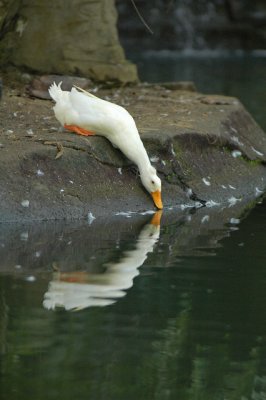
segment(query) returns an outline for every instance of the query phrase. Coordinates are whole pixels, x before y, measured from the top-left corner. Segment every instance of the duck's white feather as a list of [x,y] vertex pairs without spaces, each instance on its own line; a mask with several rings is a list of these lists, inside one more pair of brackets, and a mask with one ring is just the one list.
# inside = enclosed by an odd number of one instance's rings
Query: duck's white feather
[[75,85],[74,86],[74,87],[85,94],[90,97],[94,97],[96,98],[98,97],[85,90]]

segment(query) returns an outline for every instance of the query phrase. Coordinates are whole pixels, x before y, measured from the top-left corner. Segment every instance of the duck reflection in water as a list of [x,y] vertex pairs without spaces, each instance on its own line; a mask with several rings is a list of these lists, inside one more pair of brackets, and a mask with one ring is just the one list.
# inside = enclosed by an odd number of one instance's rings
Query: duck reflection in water
[[48,290],[45,294],[43,304],[45,308],[55,310],[58,306],[69,310],[80,310],[88,307],[97,306],[107,306],[113,304],[120,298],[126,295],[126,289],[133,287],[133,280],[139,273],[138,268],[143,264],[147,257],[148,253],[152,252],[160,234],[160,222],[162,211],[157,211],[154,215],[150,222],[143,227],[136,241],[135,250],[125,251],[118,262],[112,262],[104,264],[106,271],[103,273],[89,273],[85,271],[65,272],[55,272],[53,280],[49,284]]

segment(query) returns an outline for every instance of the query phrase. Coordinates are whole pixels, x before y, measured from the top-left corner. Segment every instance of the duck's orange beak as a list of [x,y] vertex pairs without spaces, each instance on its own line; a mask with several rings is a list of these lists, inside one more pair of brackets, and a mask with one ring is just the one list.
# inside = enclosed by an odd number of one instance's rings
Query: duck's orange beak
[[157,191],[151,193],[151,195],[155,204],[158,209],[162,209],[163,207],[163,205],[161,197],[161,191],[157,190]]

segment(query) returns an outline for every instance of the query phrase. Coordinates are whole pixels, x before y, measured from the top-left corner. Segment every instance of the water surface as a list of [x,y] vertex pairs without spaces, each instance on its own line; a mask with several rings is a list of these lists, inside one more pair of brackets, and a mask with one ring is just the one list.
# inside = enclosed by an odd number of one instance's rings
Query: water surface
[[245,217],[246,211],[242,210],[243,219],[239,219],[239,210],[234,207],[165,212],[161,215],[137,215],[114,217],[108,221],[65,223],[50,223],[2,226],[0,242],[1,247],[0,304],[1,398],[6,399],[137,399],[262,399],[266,394],[266,272],[265,232],[266,204],[258,204],[256,208]]

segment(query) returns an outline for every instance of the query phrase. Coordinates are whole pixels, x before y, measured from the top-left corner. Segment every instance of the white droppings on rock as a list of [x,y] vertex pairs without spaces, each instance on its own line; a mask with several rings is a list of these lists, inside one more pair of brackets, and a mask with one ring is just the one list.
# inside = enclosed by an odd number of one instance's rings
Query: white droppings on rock
[[186,194],[188,197],[192,196],[193,192],[191,188],[187,188],[186,190]]
[[150,159],[150,161],[155,163],[159,161],[159,157],[157,156],[152,156]]
[[21,203],[22,206],[26,208],[28,208],[30,203],[29,200],[22,200]]
[[241,201],[242,200],[237,198],[233,196],[228,199],[229,204],[229,208],[230,207],[236,204],[236,203]]
[[209,215],[207,215],[203,216],[203,218],[201,219],[201,223],[204,223],[209,222],[210,218]]
[[222,185],[220,186],[224,189],[226,189],[228,188],[224,185]]
[[28,21],[26,20],[24,20],[21,18],[17,20],[16,27],[16,31],[19,35],[21,37],[28,23]]
[[9,134],[13,134],[15,132],[12,130],[7,130],[6,133]]
[[41,251],[36,251],[34,254],[35,257],[38,258],[41,256]]
[[173,144],[171,144],[171,154],[174,156],[176,156],[176,154],[174,150]]
[[238,227],[234,225],[235,226],[230,226],[229,230],[230,228],[230,231],[238,231],[239,229],[239,227]]
[[144,215],[151,215],[155,214],[155,211],[153,210],[149,210],[142,212],[139,214]]
[[60,189],[60,193],[64,193],[65,190],[64,189]]
[[69,183],[73,184],[75,183],[71,180],[69,180]]
[[194,203],[194,207],[197,208],[202,208],[203,206],[203,204],[201,202],[197,201]]
[[233,186],[229,184],[229,186],[228,184],[229,188],[233,189],[231,190],[235,190],[237,189]]
[[238,150],[233,150],[235,151],[231,151],[233,152],[231,153],[234,158],[237,158],[242,156],[242,152]]
[[212,185],[211,184],[210,181],[205,178],[202,178],[203,183],[208,186]]
[[181,204],[180,206],[181,210],[184,210],[188,208],[192,208],[193,206],[194,205],[186,204]]
[[231,218],[230,221],[231,224],[236,225],[240,223],[240,219],[235,218]]
[[36,277],[32,275],[28,276],[24,279],[28,282],[35,282],[36,281]]
[[90,226],[96,218],[95,218],[91,212],[89,212],[87,216],[87,219]]
[[262,157],[263,155],[264,157],[264,154],[257,150],[252,146],[251,148],[257,155]]
[[34,135],[34,133],[32,129],[29,129],[26,131],[27,135],[32,136]]
[[22,266],[18,264],[16,266],[15,264],[15,269],[19,270],[22,269]]
[[166,163],[164,160],[163,160],[161,160],[162,165],[164,165],[165,167]]
[[263,192],[264,191],[260,190],[257,186],[255,189],[255,194],[256,196],[260,196]]
[[120,168],[122,167],[118,168],[118,172],[121,176],[122,174],[122,168]]
[[38,169],[36,172],[37,176],[44,176],[44,172],[42,170]]
[[24,233],[23,231],[20,235],[20,240],[25,241],[27,241],[29,237],[29,234],[26,230]]
[[234,133],[238,133],[238,132],[234,127],[230,126],[230,128]]
[[119,216],[123,216],[129,218],[131,218],[131,214],[134,212],[128,211],[129,212],[125,212],[121,211],[123,212],[118,212],[114,215]]
[[[244,144],[240,141],[238,137],[234,136],[231,137],[232,141],[233,141],[239,145],[240,146],[244,146]],[[237,133],[236,130],[235,132]]]
[[221,204],[212,200],[210,200],[206,202],[205,206],[209,208],[213,207],[218,206]]

